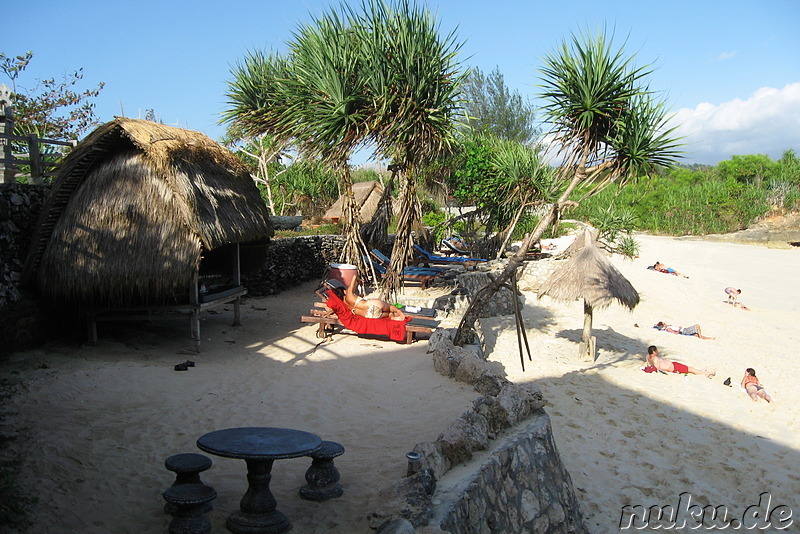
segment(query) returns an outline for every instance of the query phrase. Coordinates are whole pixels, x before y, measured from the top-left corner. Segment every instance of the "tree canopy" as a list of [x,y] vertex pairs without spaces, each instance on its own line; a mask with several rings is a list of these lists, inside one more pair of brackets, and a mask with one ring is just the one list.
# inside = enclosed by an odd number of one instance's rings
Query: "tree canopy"
[[33,57],[33,53],[29,51],[13,58],[0,51],[0,68],[12,83],[12,98],[16,131],[20,134],[36,133],[39,137],[61,140],[77,139],[85,132],[98,123],[94,110],[95,106],[93,99],[98,96],[104,85],[102,81],[93,89],[80,90],[78,86],[84,76],[82,68],[71,72],[58,81],[54,78],[40,79],[26,89],[17,83],[17,79],[26,69]]
[[535,108],[532,103],[525,101],[519,93],[511,90],[506,86],[503,75],[497,67],[486,76],[479,68],[471,69],[464,82],[464,107],[467,117],[467,123],[475,132],[490,133],[501,139],[528,144],[540,133],[535,124]]

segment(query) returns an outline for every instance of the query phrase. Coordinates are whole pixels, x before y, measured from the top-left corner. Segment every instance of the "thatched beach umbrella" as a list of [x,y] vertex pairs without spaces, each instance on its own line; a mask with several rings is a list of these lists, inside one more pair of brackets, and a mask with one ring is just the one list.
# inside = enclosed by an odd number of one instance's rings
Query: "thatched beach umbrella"
[[44,296],[82,305],[102,304],[112,306],[170,301],[185,295],[198,274],[201,259],[244,243],[265,242],[274,234],[266,207],[247,170],[234,155],[204,134],[142,120],[118,118],[99,127],[78,145],[63,161],[45,203],[25,267],[26,280],[36,285]]
[[639,303],[639,295],[632,285],[594,245],[591,234],[587,228],[583,236],[585,246],[565,265],[554,272],[545,282],[540,289],[539,296],[547,295],[557,300],[571,302],[579,298],[584,299],[584,324],[582,340],[579,350],[580,355],[593,360],[595,355],[595,339],[592,334],[593,309],[608,307],[614,300],[632,310]]

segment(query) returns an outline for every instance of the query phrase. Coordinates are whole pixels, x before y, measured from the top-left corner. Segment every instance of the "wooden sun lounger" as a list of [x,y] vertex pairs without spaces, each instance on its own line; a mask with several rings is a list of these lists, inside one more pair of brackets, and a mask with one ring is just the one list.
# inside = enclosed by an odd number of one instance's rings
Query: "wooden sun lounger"
[[[419,311],[414,313],[407,311],[404,306],[401,309],[405,315],[411,316],[412,318],[429,319],[436,317],[436,308],[428,308],[420,307]],[[317,313],[319,311],[332,312],[332,310],[326,306],[326,304],[322,302],[315,302],[314,305],[315,309],[312,310],[312,315]]]
[[[328,308],[320,302],[316,304],[322,304],[322,308],[316,307],[311,310],[309,315],[301,317],[301,322],[306,323],[316,323],[319,325],[317,335],[318,338],[322,339],[333,333],[333,327],[338,326],[345,327],[335,314],[325,315]],[[404,343],[408,344],[412,343],[416,334],[425,334],[430,335],[439,323],[431,319],[415,317],[406,326],[406,337]]]

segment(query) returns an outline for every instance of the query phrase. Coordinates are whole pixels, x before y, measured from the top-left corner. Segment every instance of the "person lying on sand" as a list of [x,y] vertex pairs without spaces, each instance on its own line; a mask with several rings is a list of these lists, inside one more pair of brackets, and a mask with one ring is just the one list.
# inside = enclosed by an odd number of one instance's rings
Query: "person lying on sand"
[[688,276],[682,274],[673,269],[668,267],[662,263],[657,261],[653,266],[647,268],[663,273],[670,274],[677,276],[681,276],[688,279]]
[[699,324],[696,324],[685,327],[669,325],[661,321],[654,325],[655,328],[661,331],[690,336],[695,336],[701,339],[712,340],[716,337],[709,337],[702,335],[701,329]]
[[755,403],[759,397],[765,399],[769,404],[772,400],[772,397],[767,393],[756,376],[756,371],[752,368],[747,368],[744,376],[740,384]]
[[691,374],[704,375],[711,379],[715,374],[715,372],[694,368],[678,362],[674,362],[660,357],[657,347],[653,345],[648,348],[648,353],[646,359],[648,365],[652,366],[661,371],[683,374]]
[[328,289],[336,294],[351,310],[354,314],[362,317],[376,319],[385,318],[389,318],[393,320],[404,321],[406,317],[401,310],[387,302],[376,298],[371,298],[367,299],[356,294],[356,287],[358,286],[359,278],[358,273],[351,281],[348,287],[344,290],[340,287],[335,287],[325,284]]

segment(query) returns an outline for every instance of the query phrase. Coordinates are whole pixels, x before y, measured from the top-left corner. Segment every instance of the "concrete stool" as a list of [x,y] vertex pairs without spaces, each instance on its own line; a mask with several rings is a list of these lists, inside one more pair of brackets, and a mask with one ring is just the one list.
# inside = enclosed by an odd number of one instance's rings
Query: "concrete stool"
[[[168,457],[165,461],[165,467],[176,474],[176,478],[173,484],[175,486],[190,484],[203,484],[200,478],[200,473],[209,469],[212,465],[211,459],[204,455],[196,453],[180,453]],[[167,514],[174,515],[176,509],[168,500],[164,507]],[[210,511],[213,507],[209,504],[204,512]]]
[[188,483],[170,486],[162,495],[170,508],[173,518],[169,524],[169,534],[209,534],[211,530],[211,523],[205,512],[211,509],[211,502],[217,495],[214,489],[201,483]]
[[315,501],[323,501],[333,498],[340,497],[343,493],[343,488],[338,482],[340,478],[340,474],[332,459],[343,454],[345,449],[341,444],[330,441],[323,441],[321,447],[309,455],[312,459],[312,464],[306,472],[305,477],[307,484],[300,489],[299,493],[302,498]]

